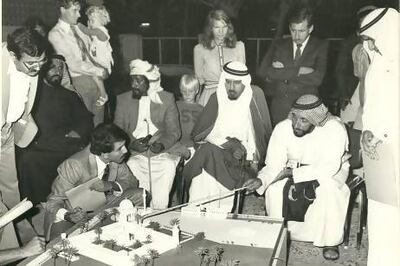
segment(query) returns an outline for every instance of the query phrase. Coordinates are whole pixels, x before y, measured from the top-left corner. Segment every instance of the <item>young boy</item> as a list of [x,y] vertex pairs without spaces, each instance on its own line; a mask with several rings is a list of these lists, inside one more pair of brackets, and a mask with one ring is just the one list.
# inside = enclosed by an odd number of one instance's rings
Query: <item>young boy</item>
[[[194,126],[199,116],[203,109],[203,106],[195,102],[195,100],[200,88],[199,82],[194,75],[185,74],[181,77],[180,84],[180,91],[182,95],[182,99],[177,102],[177,106],[179,111],[182,134],[180,142],[184,145],[189,148],[194,148],[194,143],[191,137],[191,133]],[[190,149],[191,151],[193,153],[193,149]]]

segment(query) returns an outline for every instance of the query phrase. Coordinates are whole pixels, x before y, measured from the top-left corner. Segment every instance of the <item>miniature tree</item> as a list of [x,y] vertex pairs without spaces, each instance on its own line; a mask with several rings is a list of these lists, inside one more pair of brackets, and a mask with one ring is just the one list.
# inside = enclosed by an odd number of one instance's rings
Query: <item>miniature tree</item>
[[170,221],[170,225],[173,226],[179,226],[180,224],[180,220],[177,218],[172,219]]
[[145,243],[148,244],[152,242],[152,238],[150,234],[149,233],[146,237]]
[[216,264],[220,262],[221,262],[222,258],[222,253],[223,255],[224,249],[220,246],[217,245],[212,247],[209,255],[210,261],[214,263],[214,266],[218,265]]
[[102,243],[101,239],[102,229],[100,226],[97,226],[94,231],[95,232],[97,236],[96,235],[96,240],[92,243],[96,244],[100,244]]
[[51,258],[53,258],[53,265],[56,266],[56,262],[59,255],[62,250],[62,247],[57,246],[53,246],[50,251]]
[[205,239],[205,233],[203,232],[197,232],[199,233],[195,234],[194,238],[195,240],[200,241],[204,239]]
[[65,233],[64,232],[61,236],[62,240],[61,241],[61,245],[53,246],[51,250],[50,251],[51,256],[54,260],[53,262],[55,266],[56,264],[57,259],[61,253],[65,260],[65,263],[69,266],[71,263],[72,258],[78,254],[78,249],[72,246],[67,238]]
[[200,266],[203,265],[204,259],[207,255],[208,257],[209,249],[202,247],[200,247],[198,248],[194,251],[196,255],[198,255],[200,258]]
[[151,229],[155,231],[160,231],[161,226],[160,225],[158,222],[153,222],[151,221],[147,227],[146,225],[146,227]]
[[116,240],[112,239],[104,241],[104,245],[102,245],[106,248],[111,248],[109,249],[114,250],[116,245],[117,245],[117,244]]
[[134,244],[131,246],[133,249],[137,249],[141,247],[142,246],[144,245],[138,240],[136,240]]
[[135,254],[134,256],[135,257],[131,259],[134,263],[135,266],[145,266],[149,264],[151,260],[147,255],[139,256]]
[[154,249],[149,249],[148,252],[148,256],[150,257],[152,266],[154,266],[154,263],[155,259],[160,257],[160,255],[158,251]]

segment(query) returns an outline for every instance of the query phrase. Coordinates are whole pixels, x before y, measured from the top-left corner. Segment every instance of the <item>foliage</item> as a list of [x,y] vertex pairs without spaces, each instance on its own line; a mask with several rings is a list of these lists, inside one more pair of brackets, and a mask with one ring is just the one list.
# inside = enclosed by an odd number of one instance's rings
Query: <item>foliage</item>
[[158,222],[155,222],[151,221],[148,226],[145,227],[148,228],[149,228],[155,231],[160,231],[161,226],[160,225]]
[[103,232],[101,227],[99,226],[98,225],[95,229],[95,233],[97,236],[97,240],[101,240],[100,239],[102,232]]
[[170,220],[170,225],[173,226],[178,225],[176,226],[180,225],[180,220],[178,218],[174,218]]
[[205,258],[208,257],[209,251],[209,249],[208,248],[200,247],[198,248],[194,251],[196,255],[198,255],[200,258],[200,266],[204,264],[202,263],[205,262]]
[[56,261],[59,256],[61,255],[64,257],[66,265],[70,265],[71,263],[72,258],[77,255],[78,255],[78,249],[77,249],[71,245],[68,239],[64,238],[61,241],[61,245],[54,245],[50,251],[51,256],[54,260],[54,265],[56,265]]
[[200,247],[193,252],[200,257],[200,265],[204,265],[208,266],[211,264],[209,263],[214,263],[214,266],[219,265],[218,263],[220,263],[222,259],[222,254],[224,253],[224,249],[220,246],[218,245],[214,245],[216,246],[213,246],[209,249],[204,247]]
[[152,242],[152,238],[150,234],[149,233],[146,237],[146,239],[144,243],[148,244]]
[[198,232],[194,237],[195,240],[200,241],[204,239],[205,239],[205,233],[203,232]]
[[149,249],[148,251],[148,255],[151,259],[152,265],[154,266],[154,263],[155,259],[160,257],[160,255],[158,251],[154,249]]
[[144,245],[138,240],[136,240],[133,245],[130,246],[134,249],[137,249],[141,247],[142,246]]
[[105,240],[103,246],[106,248],[113,250],[115,250],[116,246],[117,246],[117,244],[116,240],[112,239],[108,239],[110,240]]

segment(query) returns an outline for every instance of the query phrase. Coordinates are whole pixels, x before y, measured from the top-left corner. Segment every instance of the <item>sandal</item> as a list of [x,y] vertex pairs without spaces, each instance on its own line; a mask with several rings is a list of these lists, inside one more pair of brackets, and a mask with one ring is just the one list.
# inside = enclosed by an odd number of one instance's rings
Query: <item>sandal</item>
[[339,250],[338,246],[332,246],[330,247],[324,247],[323,250],[323,257],[327,260],[337,260],[339,257]]

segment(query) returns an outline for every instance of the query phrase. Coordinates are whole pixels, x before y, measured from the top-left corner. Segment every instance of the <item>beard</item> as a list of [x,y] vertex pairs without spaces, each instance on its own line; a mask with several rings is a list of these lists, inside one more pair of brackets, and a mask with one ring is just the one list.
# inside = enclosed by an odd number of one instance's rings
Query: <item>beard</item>
[[136,89],[132,89],[132,98],[135,99],[140,99],[143,95],[143,94],[140,90]]
[[46,81],[51,85],[53,86],[57,86],[61,84],[62,78],[61,76],[57,75],[52,75],[54,76],[50,76],[46,77]]
[[227,96],[228,94],[228,99],[231,100],[237,100],[239,96],[237,94],[235,91],[228,91]]
[[313,126],[305,130],[299,129],[295,129],[297,128],[292,127],[294,135],[297,137],[302,137],[312,132],[315,127]]

